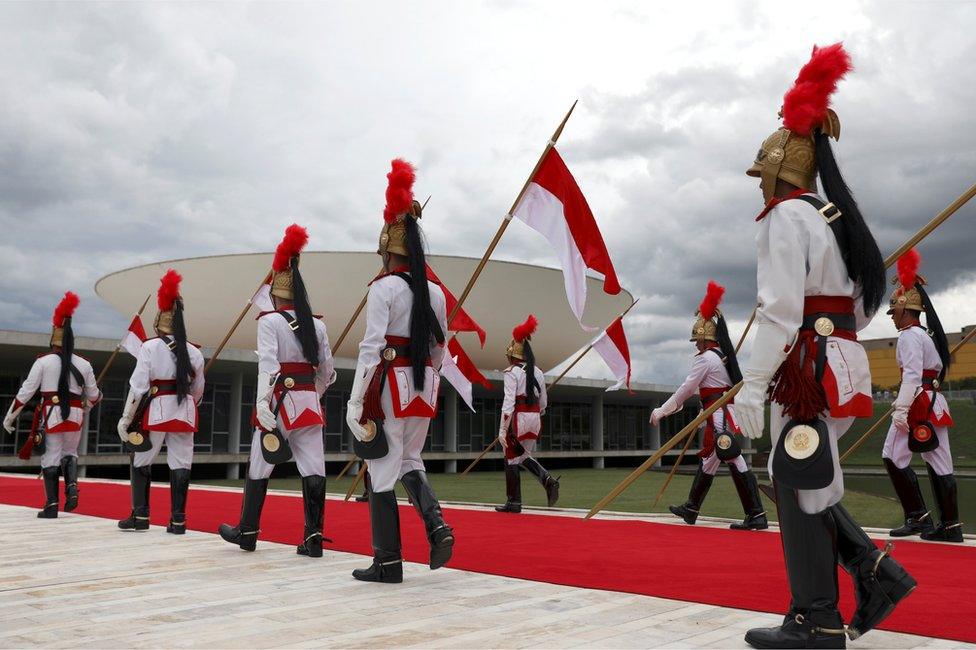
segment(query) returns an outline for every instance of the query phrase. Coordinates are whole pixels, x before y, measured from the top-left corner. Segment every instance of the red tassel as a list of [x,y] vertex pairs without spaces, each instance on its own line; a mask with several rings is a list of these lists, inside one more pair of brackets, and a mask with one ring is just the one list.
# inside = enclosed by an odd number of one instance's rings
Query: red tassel
[[29,460],[31,457],[38,431],[41,411],[41,406],[37,406],[34,411],[31,428],[28,438],[18,453],[18,457],[23,460]]
[[[814,333],[810,334],[801,334],[801,339],[794,347],[774,376],[772,385],[769,391],[770,400],[781,405],[786,416],[801,421],[811,421],[828,409],[826,393],[821,383],[816,381],[814,362]],[[801,355],[807,350],[811,351],[801,361]]]
[[374,422],[383,422],[385,417],[382,409],[381,398],[381,389],[382,377],[387,371],[387,367],[386,363],[381,363],[374,373],[367,388],[364,398],[362,416],[360,419],[360,424],[365,424],[368,419]]

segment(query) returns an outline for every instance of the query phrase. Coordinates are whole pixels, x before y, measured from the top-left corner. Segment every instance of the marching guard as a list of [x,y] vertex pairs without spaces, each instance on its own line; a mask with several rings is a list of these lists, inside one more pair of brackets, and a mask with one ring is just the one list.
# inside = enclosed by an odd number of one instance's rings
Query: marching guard
[[371,483],[368,499],[374,559],[370,568],[352,571],[357,580],[398,584],[403,580],[399,512],[394,487],[398,478],[424,522],[430,549],[429,568],[438,569],[450,560],[455,539],[452,528],[444,521],[439,503],[429,483],[421,456],[431,419],[436,415],[440,365],[443,357],[447,327],[446,299],[440,287],[428,279],[420,222],[422,207],[413,197],[414,168],[404,160],[395,159],[389,174],[383,225],[378,250],[385,270],[369,284],[366,312],[366,333],[359,347],[358,361],[347,409],[347,423],[355,438],[357,455],[366,460]]
[[254,420],[255,427],[243,493],[242,511],[238,525],[220,524],[220,537],[246,551],[254,551],[259,533],[260,518],[267,491],[269,478],[276,464],[287,462],[294,455],[301,478],[305,519],[303,541],[297,548],[297,554],[315,558],[322,557],[323,528],[326,484],[323,430],[325,421],[321,398],[337,376],[325,326],[321,319],[313,315],[299,266],[300,254],[309,239],[306,229],[294,224],[287,228],[283,239],[276,249],[270,292],[276,310],[259,314],[257,339],[258,371]]
[[[724,316],[718,308],[726,289],[710,280],[693,326],[691,340],[698,350],[687,378],[666,402],[652,411],[650,423],[657,426],[663,418],[681,410],[685,401],[698,391],[704,409],[742,379],[734,347],[730,339]],[[699,465],[686,502],[679,506],[669,506],[669,510],[690,525],[695,524],[703,502],[713,482],[715,473],[722,462],[727,464],[745,514],[744,522],[731,524],[730,528],[738,530],[756,530],[768,528],[767,518],[760,499],[757,480],[745,462],[735,435],[741,433],[735,421],[732,400],[711,415],[705,426]]]
[[74,352],[74,339],[71,325],[73,315],[80,302],[78,295],[67,291],[53,313],[53,328],[50,340],[50,351],[38,356],[4,418],[3,425],[8,434],[14,432],[19,414],[36,393],[40,392],[41,400],[35,412],[32,428],[26,448],[30,449],[37,440],[44,439],[44,452],[41,459],[42,474],[45,492],[45,505],[37,514],[37,518],[58,518],[59,488],[58,473],[60,468],[65,484],[65,512],[73,511],[78,505],[79,492],[77,483],[78,471],[77,456],[85,412],[97,403],[101,397],[90,362]]
[[117,428],[124,448],[133,451],[130,472],[132,510],[129,517],[118,522],[118,527],[123,530],[145,530],[149,529],[151,472],[153,462],[165,443],[170,474],[171,516],[165,532],[181,535],[186,533],[186,509],[194,446],[194,435],[198,426],[198,406],[204,395],[203,357],[197,346],[188,341],[184,319],[184,306],[180,293],[181,275],[170,268],[161,279],[157,295],[158,310],[154,324],[157,336],[144,341],[140,347],[136,365],[129,382],[129,392]]
[[[782,626],[749,630],[744,639],[756,648],[844,648],[846,634],[854,639],[878,625],[917,584],[885,550],[879,550],[842,505],[843,483],[836,442],[858,417],[872,416],[871,379],[866,353],[857,340],[857,332],[875,314],[884,298],[885,269],[880,252],[835,162],[829,139],[839,137],[840,121],[827,104],[839,81],[851,68],[850,57],[839,43],[815,49],[782,103],[783,126],[765,140],[748,175],[759,178],[766,206],[757,218],[758,298],[754,343],[736,404],[738,421],[744,434],[753,440],[762,436],[767,389],[772,402],[770,472],[774,482],[787,573],[792,599]],[[838,562],[848,571],[855,585],[856,608],[847,630],[838,608]],[[815,192],[817,175],[823,185],[826,201]]]
[[[953,423],[946,399],[939,391],[950,364],[949,345],[941,323],[924,286],[926,281],[917,272],[920,261],[920,255],[913,248],[898,260],[898,273],[894,280],[897,286],[891,297],[888,313],[899,332],[896,356],[902,375],[891,424],[883,448],[883,460],[905,514],[905,524],[889,532],[894,538],[918,534],[925,540],[963,543],[962,525],[959,520],[958,499],[948,432]],[[940,515],[939,526],[935,526],[924,502],[916,475],[910,465],[914,452],[920,452],[925,462]],[[925,312],[926,328],[920,324],[920,315]]]
[[505,352],[509,364],[504,373],[504,397],[502,405],[498,437],[505,454],[506,504],[494,508],[499,512],[521,513],[521,493],[520,469],[524,468],[535,477],[546,492],[548,507],[555,506],[559,497],[559,482],[532,455],[542,430],[542,420],[547,404],[547,391],[543,372],[536,365],[530,341],[537,328],[538,323],[534,315],[529,315],[526,321],[513,329],[512,338]]

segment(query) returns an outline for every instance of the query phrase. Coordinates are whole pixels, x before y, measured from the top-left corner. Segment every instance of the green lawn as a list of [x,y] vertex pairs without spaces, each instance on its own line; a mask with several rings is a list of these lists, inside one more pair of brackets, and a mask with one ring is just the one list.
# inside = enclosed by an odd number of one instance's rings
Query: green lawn
[[[631,471],[629,469],[570,469],[554,472],[561,475],[561,495],[559,506],[565,507],[589,509]],[[438,496],[443,500],[498,504],[504,501],[504,478],[502,472],[474,472],[462,479],[457,474],[431,474],[429,478]],[[901,509],[893,499],[849,490],[844,502],[848,509],[865,525],[888,527],[901,523]],[[607,509],[634,512],[649,512],[653,501],[666,476],[664,472],[648,472],[639,479],[612,504]],[[718,475],[703,507],[703,515],[739,518],[743,516],[733,484],[727,475]],[[684,502],[691,482],[691,476],[676,475],[655,512],[667,512],[667,505]],[[523,502],[528,505],[545,506],[545,494],[534,478],[523,474],[522,483]],[[270,481],[272,489],[301,490],[298,478],[283,478]],[[328,491],[345,493],[350,485],[350,479],[346,478],[338,482],[330,477]],[[206,482],[223,485],[240,485],[242,481],[215,480]],[[767,501],[766,506],[771,519],[775,519],[775,508]],[[402,489],[398,486],[398,493],[403,497]]]

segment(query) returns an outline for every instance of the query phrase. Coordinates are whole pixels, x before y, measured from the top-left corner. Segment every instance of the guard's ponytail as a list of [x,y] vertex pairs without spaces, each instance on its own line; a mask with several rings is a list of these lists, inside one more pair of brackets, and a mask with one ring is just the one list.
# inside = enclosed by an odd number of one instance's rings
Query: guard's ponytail
[[541,391],[535,373],[536,364],[533,350],[528,339],[526,339],[522,342],[523,350],[523,355],[525,363],[526,381],[526,403],[531,406],[537,404]]
[[303,355],[309,363],[316,367],[319,363],[319,347],[317,334],[314,324],[314,319],[304,283],[299,268],[299,258],[296,254],[290,260],[290,267],[292,272],[293,290],[293,304],[298,325],[297,338],[302,349]]
[[191,375],[192,371],[187,348],[188,343],[183,312],[183,303],[182,298],[177,298],[174,302],[173,307],[172,328],[175,345],[174,350],[176,364],[176,394],[178,403],[182,404],[189,392],[191,381]]

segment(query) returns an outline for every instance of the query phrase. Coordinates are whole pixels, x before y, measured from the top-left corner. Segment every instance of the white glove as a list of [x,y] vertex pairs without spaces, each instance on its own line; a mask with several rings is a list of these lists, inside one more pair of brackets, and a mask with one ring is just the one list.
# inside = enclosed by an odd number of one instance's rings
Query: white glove
[[498,436],[499,443],[503,449],[507,449],[508,442],[507,441],[507,435],[510,423],[513,416],[512,414],[502,414],[499,427]]
[[271,401],[273,396],[276,377],[267,372],[259,372],[257,382],[255,407],[256,417],[260,428],[265,431],[271,431],[275,429],[277,425],[277,419],[271,408]]
[[22,403],[15,411],[15,405],[18,403],[15,399],[11,404],[3,420],[3,427],[7,432],[12,434],[15,431],[17,418],[24,406]]
[[893,413],[892,420],[895,430],[899,433],[907,433],[909,430],[909,426],[907,418],[908,409],[904,409],[896,407]]
[[757,439],[762,437],[764,430],[764,408],[769,382],[787,356],[792,340],[782,328],[768,323],[758,323],[748,365],[743,373],[744,385],[735,398],[735,416],[744,436],[750,439]]
[[316,393],[320,398],[335,381],[337,377],[336,369],[333,369],[330,376],[327,378],[319,374],[316,375],[315,384]]
[[355,371],[353,384],[347,404],[346,421],[354,437],[361,442],[370,440],[375,433],[369,431],[360,424],[363,408],[363,402],[367,388],[376,370],[376,365],[368,369],[360,361]]
[[662,407],[658,407],[653,409],[649,420],[650,424],[654,426],[658,426],[661,420],[667,415]]
[[142,395],[141,393],[137,393],[130,388],[122,414],[117,425],[117,432],[122,442],[124,443],[128,442],[128,431],[139,405]]

